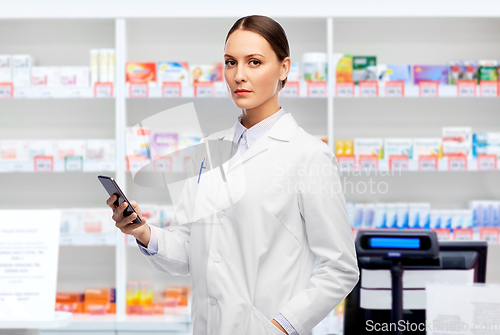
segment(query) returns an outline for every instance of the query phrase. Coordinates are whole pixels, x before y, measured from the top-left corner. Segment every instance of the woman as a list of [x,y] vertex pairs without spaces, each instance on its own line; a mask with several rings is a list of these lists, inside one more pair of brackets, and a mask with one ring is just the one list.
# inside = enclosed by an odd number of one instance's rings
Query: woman
[[[207,157],[197,152],[190,157],[189,172],[198,179],[193,188],[187,188],[176,209],[176,218],[167,231],[145,224],[139,226],[130,224],[136,214],[124,218],[119,210],[113,206],[114,196],[108,199],[107,204],[113,208],[116,225],[123,233],[134,235],[148,260],[156,269],[175,275],[191,275],[193,331],[195,335],[271,334],[307,334],[341,302],[357,283],[359,275],[355,250],[339,176],[337,160],[327,145],[298,126],[291,114],[285,112],[278,102],[278,92],[285,84],[290,68],[289,46],[285,32],[277,22],[268,17],[255,15],[238,19],[226,36],[224,77],[233,101],[242,112],[233,128],[208,136],[204,141],[233,141],[239,153],[238,159],[231,158],[221,169],[225,186],[233,200],[229,206],[213,206],[210,213],[199,200],[220,204],[220,189],[214,192],[208,173],[202,174]],[[141,212],[135,201],[130,201],[140,216]]]

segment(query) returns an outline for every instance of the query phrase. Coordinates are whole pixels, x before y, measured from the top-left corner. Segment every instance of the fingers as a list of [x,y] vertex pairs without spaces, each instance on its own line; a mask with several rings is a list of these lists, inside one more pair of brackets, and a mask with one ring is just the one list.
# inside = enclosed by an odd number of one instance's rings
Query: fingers
[[[123,211],[127,208],[127,204],[128,203],[124,202],[119,206],[114,208],[113,213],[112,219],[116,222],[118,222],[122,221],[125,217],[123,215]],[[127,217],[125,218],[131,218],[129,217],[131,216]]]
[[116,195],[113,195],[107,199],[106,204],[113,209],[116,207],[114,204],[117,199]]

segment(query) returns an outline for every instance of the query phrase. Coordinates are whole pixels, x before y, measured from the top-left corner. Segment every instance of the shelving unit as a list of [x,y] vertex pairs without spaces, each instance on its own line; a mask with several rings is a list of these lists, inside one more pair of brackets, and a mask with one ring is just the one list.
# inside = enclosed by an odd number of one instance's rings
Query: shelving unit
[[[193,101],[204,133],[212,133],[232,126],[240,113],[229,97],[195,98],[190,87],[182,88],[183,96],[178,98],[163,98],[160,86],[149,90],[149,98],[130,98],[125,82],[125,62],[130,61],[187,61],[194,64],[206,64],[222,60],[224,38],[237,17],[250,14],[251,9],[234,9],[234,3],[221,1],[209,4],[199,1],[179,4],[172,8],[164,4],[145,2],[138,7],[113,1],[103,2],[98,9],[83,2],[60,4],[55,8],[32,2],[21,1],[8,5],[11,10],[0,13],[0,29],[11,33],[0,36],[0,54],[32,53],[41,65],[85,65],[89,63],[89,48],[114,48],[116,52],[116,83],[113,98],[94,98],[93,89],[48,89],[32,88],[15,90],[13,99],[0,99],[0,139],[93,139],[112,138],[117,141],[117,159],[110,167],[93,169],[89,172],[33,173],[1,172],[0,206],[5,209],[22,208],[30,209],[43,208],[104,207],[105,194],[95,176],[101,172],[114,177],[132,201],[165,204],[170,202],[167,190],[153,190],[134,185],[132,178],[125,170],[124,130],[151,115]],[[454,1],[422,1],[416,9],[392,1],[383,1],[372,4],[356,1],[346,3],[334,0],[330,2],[314,1],[298,5],[269,3],[264,12],[281,23],[289,38],[292,60],[300,62],[302,53],[312,51],[361,55],[376,55],[379,63],[442,64],[454,59],[500,59],[500,6],[490,1],[462,1],[460,6]],[[281,97],[280,103],[306,131],[314,135],[327,136],[332,149],[335,139],[348,139],[356,137],[440,137],[442,126],[471,126],[474,131],[500,131],[500,97],[457,97],[457,87],[440,85],[437,98],[419,98],[419,86],[405,86],[405,98],[386,98],[384,86],[379,86],[379,98],[362,98],[356,86],[353,98],[337,97],[335,85],[329,80],[326,97],[312,98],[306,97],[306,83],[300,83],[300,97]],[[151,268],[135,245],[127,246],[123,234],[118,230],[114,236],[90,237],[88,242],[77,236],[61,241],[58,290],[81,290],[92,286],[117,288],[117,316],[97,317],[81,316],[68,328],[43,333],[48,334],[95,332],[110,334],[169,330],[176,334],[189,334],[190,320],[187,315],[172,319],[125,316],[125,289],[127,281],[152,280],[156,291],[168,285],[190,285],[189,277],[176,277],[161,273]],[[347,182],[368,182],[370,178],[389,183],[389,192],[384,194],[346,193],[346,200],[355,202],[426,201],[438,208],[464,208],[469,200],[500,199],[500,171],[449,172],[409,172],[389,176],[355,176],[343,173]],[[499,260],[500,245],[492,245],[489,256],[487,281],[500,282]],[[68,185],[79,191],[68,196]]]

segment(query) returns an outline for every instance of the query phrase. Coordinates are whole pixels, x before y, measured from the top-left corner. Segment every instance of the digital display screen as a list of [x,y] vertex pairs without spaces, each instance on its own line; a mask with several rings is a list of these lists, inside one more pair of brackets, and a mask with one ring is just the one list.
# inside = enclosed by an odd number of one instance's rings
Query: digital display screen
[[369,240],[369,246],[372,248],[378,248],[401,249],[420,249],[421,245],[420,244],[420,238],[407,238],[385,237],[371,237]]

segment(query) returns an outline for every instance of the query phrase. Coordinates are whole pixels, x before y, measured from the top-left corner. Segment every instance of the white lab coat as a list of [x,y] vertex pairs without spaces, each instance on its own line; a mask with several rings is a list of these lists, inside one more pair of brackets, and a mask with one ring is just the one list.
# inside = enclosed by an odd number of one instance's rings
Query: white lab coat
[[[339,190],[340,180],[337,161],[332,151],[327,145],[298,126],[291,114],[287,113],[280,118],[267,134],[262,135],[242,156],[240,162],[230,168],[224,163],[227,184],[216,188],[203,173],[195,188],[185,192],[176,208],[176,218],[167,231],[152,226],[158,238],[158,253],[146,258],[156,269],[174,275],[190,275],[192,288],[192,315],[194,335],[284,335],[271,321],[278,313],[282,313],[300,335],[312,335],[312,329],[334,309],[358,283],[359,273],[352,231],[349,223],[343,191]],[[221,205],[208,215],[200,209],[200,197],[207,196],[215,202],[224,199],[224,188],[234,195],[232,206]],[[211,135],[206,140],[233,140],[234,127]],[[189,170],[197,179],[202,157],[194,152],[189,163]],[[305,173],[307,166],[313,172]],[[317,256],[319,265],[314,267]]]

